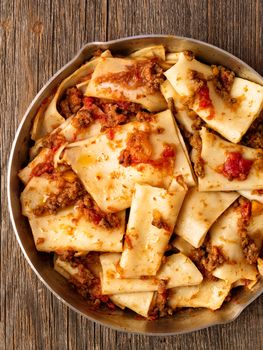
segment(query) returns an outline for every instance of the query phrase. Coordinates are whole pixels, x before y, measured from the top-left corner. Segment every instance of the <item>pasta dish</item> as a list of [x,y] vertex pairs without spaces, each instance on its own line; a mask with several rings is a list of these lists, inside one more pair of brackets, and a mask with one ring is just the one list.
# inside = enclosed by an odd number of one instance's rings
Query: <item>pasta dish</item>
[[142,48],[127,56],[115,55],[108,50],[94,52],[94,56],[60,83],[50,96],[43,100],[34,119],[31,131],[32,146],[29,153],[29,162],[18,174],[24,186],[21,196],[22,213],[28,218],[37,251],[54,254],[54,269],[65,278],[87,303],[88,307],[98,309],[128,308],[140,316],[152,320],[176,313],[180,308],[199,308],[218,309],[226,302],[230,302],[236,288],[246,288],[248,293],[263,275],[263,113],[263,86],[236,76],[234,72],[225,67],[205,64],[196,59],[193,52],[167,52],[163,45]]

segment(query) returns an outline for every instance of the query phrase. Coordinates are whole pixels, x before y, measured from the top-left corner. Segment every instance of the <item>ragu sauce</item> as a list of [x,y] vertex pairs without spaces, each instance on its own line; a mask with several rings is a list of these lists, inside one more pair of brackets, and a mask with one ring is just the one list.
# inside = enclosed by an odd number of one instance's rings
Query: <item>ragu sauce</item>
[[223,165],[221,166],[220,167],[219,171],[226,177],[231,181],[234,179],[241,181],[244,181],[248,177],[251,167],[253,163],[253,160],[245,159],[240,152],[229,152],[225,161]]

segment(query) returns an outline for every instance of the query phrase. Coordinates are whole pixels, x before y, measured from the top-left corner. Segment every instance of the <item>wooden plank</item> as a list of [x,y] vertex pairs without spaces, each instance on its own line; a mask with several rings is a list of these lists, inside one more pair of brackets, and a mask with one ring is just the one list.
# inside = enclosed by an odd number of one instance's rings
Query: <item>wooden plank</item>
[[35,94],[56,71],[75,55],[84,43],[93,40],[105,40],[125,36],[151,33],[174,34],[191,37],[210,42],[231,52],[244,60],[262,74],[263,70],[262,58],[263,44],[263,0],[242,1],[238,0],[179,0],[175,1],[165,0],[97,0],[55,1],[25,0],[21,1],[9,0],[1,0],[0,5],[0,71],[2,92],[0,101],[1,135],[1,162],[2,166],[1,183],[2,204],[1,209],[0,274],[0,349],[19,349],[24,350],[41,349],[123,349],[127,350],[146,349],[168,350],[173,349],[249,349],[258,350],[262,348],[263,340],[263,296],[257,300],[243,312],[239,318],[231,324],[215,327],[185,335],[169,337],[149,337],[122,333],[94,324],[70,310],[55,298],[38,280],[24,259],[13,234],[7,211],[5,178],[7,162],[12,140],[19,121]]
[[262,65],[263,39],[262,32],[262,8],[263,4],[261,0],[239,1],[241,0],[222,1],[208,0],[208,41],[213,44],[222,48],[232,53],[243,60],[262,74],[263,70]]
[[171,34],[194,38],[207,41],[207,18],[208,14],[207,7],[207,0],[201,0],[197,1],[189,0],[169,1],[171,0],[156,1],[146,0],[142,1],[138,0],[128,0],[124,1],[108,0],[108,40],[125,36],[148,34]]

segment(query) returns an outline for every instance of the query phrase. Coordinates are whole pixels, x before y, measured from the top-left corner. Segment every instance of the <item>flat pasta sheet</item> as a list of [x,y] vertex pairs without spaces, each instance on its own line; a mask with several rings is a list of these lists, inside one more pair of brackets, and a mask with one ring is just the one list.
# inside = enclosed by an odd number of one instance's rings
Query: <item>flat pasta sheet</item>
[[[122,277],[134,278],[142,276],[155,276],[161,264],[162,257],[169,241],[181,206],[185,195],[185,191],[170,193],[163,189],[146,185],[136,185],[131,207],[126,233],[123,253],[119,264],[122,272]],[[143,202],[143,208],[141,205]]]
[[[85,93],[88,96],[104,98],[114,100],[121,100],[139,103],[148,110],[152,112],[158,112],[166,108],[166,103],[164,98],[159,91],[153,92],[148,92],[144,85],[136,87],[124,87],[121,78],[120,74],[124,74],[129,73],[129,70],[135,70],[139,60],[134,59],[114,58],[102,58],[99,62],[95,69],[90,82]],[[141,62],[147,62],[147,60],[141,60]],[[100,79],[104,79],[101,82]]]
[[60,210],[54,214],[39,216],[34,216],[34,210],[39,205],[45,202],[46,198],[52,194],[57,193],[57,181],[48,179],[41,177],[33,177],[24,190],[21,195],[22,210],[24,215],[28,217],[37,250],[47,252],[69,250],[73,250],[78,252],[95,251],[101,251],[122,252],[122,240],[125,230],[125,211],[117,213],[120,221],[120,226],[113,229],[107,228],[94,224],[88,217],[84,215],[73,205]]
[[239,196],[239,194],[235,192],[199,192],[197,188],[194,187],[189,189],[187,193],[181,209],[179,215],[175,228],[175,233],[183,238],[196,248],[201,246],[209,229],[216,220]]
[[[130,293],[111,295],[110,299],[118,306],[122,309],[128,308],[141,315],[142,316],[147,317],[150,309],[152,305],[154,294],[154,292],[141,292],[137,293]],[[61,260],[58,256],[54,260],[54,269],[60,274],[67,279],[73,278],[81,283],[81,278],[79,275],[79,271],[78,267],[73,267],[70,262]]]
[[180,286],[195,285],[201,283],[203,279],[202,275],[196,267],[188,257],[180,253],[169,256],[162,265],[155,277],[141,278],[122,278],[118,270],[121,254],[108,253],[100,255],[100,260],[102,267],[101,284],[102,290],[102,294],[113,294],[150,291],[157,291],[161,281],[166,281],[166,288],[168,289]]
[[[263,186],[263,175],[262,171],[263,163],[263,151],[259,149],[256,149],[234,144],[226,141],[212,133],[208,132],[206,128],[202,128],[200,132],[202,143],[201,157],[204,162],[204,177],[199,177],[198,179],[199,191],[228,191],[251,190],[261,189]],[[234,179],[231,181],[224,175],[220,169],[226,161],[228,154],[233,152],[236,152],[241,154],[243,158],[253,161],[251,168],[246,179],[242,180]]]
[[[174,178],[181,176],[186,184],[193,185],[195,182],[193,176],[190,162],[186,155],[173,120],[172,113],[168,110],[156,115],[153,121],[149,123],[139,122],[132,122],[117,128],[114,135],[114,139],[110,140],[105,133],[93,138],[77,143],[72,144],[65,150],[64,159],[73,169],[77,173],[87,190],[93,197],[101,208],[105,211],[112,212],[118,211],[130,207],[135,184],[138,183],[161,187],[168,188]],[[120,164],[119,158],[122,151],[126,148],[126,144],[128,136],[139,131],[150,132],[150,142],[153,150],[151,159],[159,159],[165,147],[168,144],[172,144],[175,149],[174,166],[170,169],[160,166],[159,167],[145,163],[127,166]],[[157,129],[162,130],[162,133],[158,134]]]
[[[213,276],[225,280],[230,283],[233,283],[240,280],[256,280],[258,273],[256,265],[250,264],[246,259],[242,249],[241,238],[238,232],[238,221],[240,214],[236,208],[230,207],[213,226],[210,231],[211,242],[212,246],[220,247],[224,255],[229,261],[224,263],[216,268],[213,272]],[[260,249],[262,245],[263,235],[262,224],[263,214],[252,216],[250,223],[247,229],[248,236],[253,239]]]
[[200,307],[204,308],[208,308],[212,310],[215,310],[220,308],[228,294],[231,288],[231,284],[226,282],[222,280],[212,281],[208,280],[204,280],[201,284],[196,286],[182,287],[172,289],[169,295],[168,305],[174,309],[180,307],[191,307],[196,308]]
[[133,51],[127,47],[126,56],[114,55],[109,51],[95,51],[92,57],[63,80],[40,105],[32,124],[31,137],[34,143],[29,152],[29,163],[17,173],[24,186],[21,192],[21,212],[29,221],[36,249],[41,252],[53,253],[55,270],[69,282],[93,310],[109,308],[111,315],[116,306],[123,310],[127,308],[150,320],[176,313],[178,308],[205,308],[216,310],[229,300],[231,289],[244,286],[252,291],[263,274],[262,250],[263,246],[263,154],[261,138],[262,124],[263,86],[238,77],[225,67],[200,63],[191,51],[169,52],[164,45],[153,45]]
[[128,308],[140,315],[144,317],[147,317],[148,315],[153,302],[154,292],[140,292],[138,293],[129,293],[112,295],[110,298],[113,302],[121,308]]
[[213,82],[209,80],[213,73],[211,67],[194,59],[188,59],[184,53],[180,53],[178,61],[175,65],[165,72],[165,75],[178,94],[187,97],[191,97],[194,95],[193,88],[193,84],[189,76],[189,71],[194,71],[202,75],[204,79],[208,80],[207,84],[209,91],[209,96],[212,102],[213,110],[211,115],[211,107],[200,107],[199,97],[195,96],[192,108],[207,124],[210,127],[218,132],[231,142],[235,143],[239,142],[252,123],[257,117],[263,105],[263,87],[247,80],[236,77],[231,88],[230,94],[231,98],[235,98],[237,101],[236,105],[228,105],[216,91]]

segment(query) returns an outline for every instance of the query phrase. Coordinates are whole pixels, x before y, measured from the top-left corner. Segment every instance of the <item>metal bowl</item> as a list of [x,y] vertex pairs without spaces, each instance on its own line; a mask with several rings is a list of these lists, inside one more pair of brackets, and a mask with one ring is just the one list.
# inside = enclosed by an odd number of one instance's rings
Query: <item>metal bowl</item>
[[9,211],[14,230],[22,251],[31,267],[39,278],[54,295],[75,311],[91,320],[118,330],[153,335],[170,335],[190,332],[217,324],[226,323],[233,320],[254,300],[263,292],[263,280],[259,281],[251,291],[240,290],[231,302],[227,303],[219,310],[213,312],[206,309],[198,309],[180,312],[171,317],[163,318],[155,321],[139,320],[135,319],[134,313],[127,311],[104,312],[100,311],[93,311],[88,308],[86,302],[71,288],[66,280],[54,271],[50,255],[37,252],[27,219],[21,213],[20,201],[21,185],[17,176],[18,170],[25,166],[28,159],[30,132],[32,121],[42,100],[51,94],[52,90],[66,77],[79,67],[85,60],[89,59],[94,51],[98,49],[109,49],[114,53],[127,54],[138,49],[155,44],[162,44],[170,51],[192,50],[198,58],[208,63],[221,64],[231,69],[239,76],[263,85],[263,78],[244,62],[223,50],[203,42],[182,37],[161,35],[131,37],[107,42],[94,42],[85,45],[72,60],[61,69],[50,79],[33,100],[23,118],[16,133],[10,156],[8,171],[8,191]]

